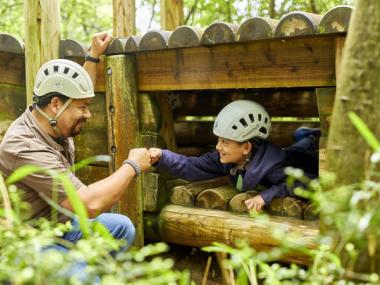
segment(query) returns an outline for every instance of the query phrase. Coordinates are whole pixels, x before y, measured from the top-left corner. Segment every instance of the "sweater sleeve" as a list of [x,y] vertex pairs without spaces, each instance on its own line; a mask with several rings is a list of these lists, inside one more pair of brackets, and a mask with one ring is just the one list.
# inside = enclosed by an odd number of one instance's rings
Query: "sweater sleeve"
[[189,157],[166,150],[162,150],[162,154],[160,160],[154,166],[158,171],[162,171],[170,174],[177,177],[191,181],[197,181],[210,179],[227,175],[227,173],[223,166],[219,161],[219,154],[216,152],[210,152],[205,154],[198,157]]

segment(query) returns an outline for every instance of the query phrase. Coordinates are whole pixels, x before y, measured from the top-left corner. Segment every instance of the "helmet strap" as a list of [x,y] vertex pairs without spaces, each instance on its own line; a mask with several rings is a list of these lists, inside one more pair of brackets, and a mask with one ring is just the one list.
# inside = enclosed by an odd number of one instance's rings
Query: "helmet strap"
[[60,129],[59,129],[57,125],[59,117],[60,117],[65,110],[70,104],[73,100],[73,98],[69,98],[62,106],[58,111],[56,115],[52,118],[44,111],[36,105],[36,110],[44,117],[48,120],[50,125],[56,133],[56,134],[60,136],[62,133]]

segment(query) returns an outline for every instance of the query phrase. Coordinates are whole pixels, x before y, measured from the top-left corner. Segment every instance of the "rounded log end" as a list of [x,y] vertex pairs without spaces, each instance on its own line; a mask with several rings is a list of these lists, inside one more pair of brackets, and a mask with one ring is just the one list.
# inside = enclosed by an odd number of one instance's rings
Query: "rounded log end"
[[219,210],[228,210],[228,203],[225,202],[220,196],[217,192],[210,189],[211,190],[206,190],[200,193],[196,199],[195,204],[196,207],[203,208]]
[[18,54],[23,54],[24,52],[24,46],[22,42],[15,37],[9,34],[5,33],[0,33],[0,52],[6,52]]
[[246,20],[239,28],[237,34],[237,40],[240,42],[263,39],[271,38],[273,35],[276,27],[279,22],[280,21],[269,18],[259,17],[253,17]]
[[323,17],[320,23],[319,28],[319,32],[322,33],[330,33],[347,32],[353,8],[352,6],[344,5],[340,5],[329,10]]
[[126,37],[117,37],[119,38],[114,38],[111,42],[106,51],[105,54],[108,55],[123,53],[125,50],[125,46],[127,39]]
[[292,12],[285,15],[281,18],[275,30],[274,37],[284,37],[300,35],[305,35],[316,34],[318,26],[322,18],[322,16],[310,13],[301,12],[297,10],[296,12]]
[[137,51],[142,37],[134,35],[127,38],[124,49],[126,53],[127,52],[135,52]]
[[84,57],[88,48],[83,44],[71,39],[60,40],[60,56],[61,58],[68,57]]
[[319,220],[319,213],[315,205],[313,204],[309,204],[304,210],[303,214],[303,218],[304,220],[313,221]]
[[238,29],[237,25],[221,22],[216,22],[207,27],[202,36],[201,40],[201,44],[204,45],[209,45],[234,42],[236,41],[236,37],[235,33],[236,33]]
[[199,29],[198,28],[185,25],[182,26],[178,27],[177,27],[169,38],[168,45],[169,48],[188,47],[199,46],[203,31]]
[[160,30],[152,30],[143,35],[140,42],[138,50],[141,51],[158,50],[163,49],[167,49],[168,47],[168,41],[172,32]]
[[230,200],[229,204],[229,208],[231,211],[240,212],[247,212],[248,210],[245,204],[245,201],[257,195],[258,193],[254,191],[250,191],[248,192],[240,193],[236,195]]

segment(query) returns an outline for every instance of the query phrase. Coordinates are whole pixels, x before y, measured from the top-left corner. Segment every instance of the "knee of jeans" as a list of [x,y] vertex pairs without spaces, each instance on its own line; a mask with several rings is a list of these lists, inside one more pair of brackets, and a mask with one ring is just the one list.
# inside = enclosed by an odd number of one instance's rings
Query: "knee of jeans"
[[104,214],[99,215],[96,219],[104,225],[105,225],[110,232],[114,238],[121,239],[126,239],[129,246],[133,243],[135,236],[135,228],[132,222],[127,216],[119,214],[108,213],[104,213]]

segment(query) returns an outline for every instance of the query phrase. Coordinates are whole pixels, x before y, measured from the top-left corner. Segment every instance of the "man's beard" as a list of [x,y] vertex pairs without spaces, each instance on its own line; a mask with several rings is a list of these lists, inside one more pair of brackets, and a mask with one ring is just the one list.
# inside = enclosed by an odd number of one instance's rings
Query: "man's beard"
[[82,124],[86,122],[86,119],[83,118],[78,120],[77,121],[75,125],[74,124],[70,131],[70,135],[68,136],[73,137],[74,137],[80,134],[81,130]]

